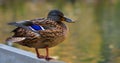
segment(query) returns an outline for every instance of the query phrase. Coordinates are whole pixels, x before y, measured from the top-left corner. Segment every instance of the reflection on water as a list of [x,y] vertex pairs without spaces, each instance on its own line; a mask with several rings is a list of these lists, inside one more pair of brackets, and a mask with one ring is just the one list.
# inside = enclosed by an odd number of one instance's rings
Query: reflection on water
[[[55,56],[59,57],[59,59],[69,63],[107,63],[111,62],[115,63],[119,63],[120,58],[119,54],[120,50],[120,44],[119,46],[120,41],[119,38],[120,30],[119,25],[120,27],[120,17],[119,13],[120,9],[119,7],[120,5],[120,1],[118,0],[113,1],[113,0],[108,1],[96,0],[84,0],[86,1],[78,0],[65,0],[67,1],[61,0],[50,0],[52,1],[46,0],[0,0],[0,38],[1,36],[0,41],[1,43],[5,43],[5,39],[12,34],[9,32],[15,28],[12,26],[8,26],[7,24],[8,22],[25,20],[43,17],[46,17],[47,13],[52,9],[58,9],[62,10],[65,15],[73,19],[73,20],[77,22],[73,24],[68,24],[66,23],[70,29],[70,32],[67,39],[61,44],[55,47],[51,48],[50,54],[52,55],[50,56]],[[19,48],[34,52],[34,49],[21,46],[17,44],[14,44],[14,46]],[[46,53],[44,51],[44,50],[41,50],[42,54]]]

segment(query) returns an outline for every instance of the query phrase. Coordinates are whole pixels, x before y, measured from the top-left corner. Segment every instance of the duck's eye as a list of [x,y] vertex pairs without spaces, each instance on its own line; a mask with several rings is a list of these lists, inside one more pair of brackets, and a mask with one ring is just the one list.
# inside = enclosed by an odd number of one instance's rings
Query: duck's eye
[[63,17],[62,16],[61,21],[65,21],[65,18]]
[[43,30],[45,29],[41,26],[33,24],[33,25],[30,26],[32,29],[38,31],[39,30]]

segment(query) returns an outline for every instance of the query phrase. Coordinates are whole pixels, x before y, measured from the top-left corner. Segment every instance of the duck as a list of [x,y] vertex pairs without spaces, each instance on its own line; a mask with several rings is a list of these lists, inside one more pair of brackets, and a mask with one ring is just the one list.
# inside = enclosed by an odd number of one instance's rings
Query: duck
[[[49,54],[49,48],[53,47],[59,44],[64,41],[67,36],[68,31],[69,33],[68,27],[63,23],[65,22],[70,23],[74,23],[72,22],[74,21],[69,18],[65,17],[63,13],[59,10],[51,10],[48,14],[46,18],[37,18],[29,20],[24,20],[16,22],[11,22],[7,24],[10,25],[17,27],[13,30],[12,31],[14,34],[6,39],[6,42],[11,42],[19,44],[25,46],[33,48],[35,48],[36,54],[37,57],[39,58],[43,58],[47,60],[54,59],[50,57]],[[41,55],[38,51],[38,49],[46,49],[46,56]]]

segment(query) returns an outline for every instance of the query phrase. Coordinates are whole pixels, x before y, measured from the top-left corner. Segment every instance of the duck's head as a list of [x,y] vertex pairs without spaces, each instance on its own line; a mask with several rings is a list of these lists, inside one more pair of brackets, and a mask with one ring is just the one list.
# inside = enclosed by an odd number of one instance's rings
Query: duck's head
[[48,14],[47,18],[52,19],[54,21],[58,22],[65,21],[70,23],[74,22],[72,20],[64,16],[64,15],[61,11],[57,10],[51,10]]

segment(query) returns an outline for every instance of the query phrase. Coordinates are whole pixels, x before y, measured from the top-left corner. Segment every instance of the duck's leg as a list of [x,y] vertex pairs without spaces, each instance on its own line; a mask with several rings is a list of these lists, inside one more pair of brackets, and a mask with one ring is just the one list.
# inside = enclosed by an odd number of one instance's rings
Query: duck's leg
[[49,50],[47,46],[46,49],[46,58],[49,58]]
[[46,55],[45,59],[49,61],[50,60],[54,58],[49,57],[49,49],[50,48],[46,47]]
[[39,54],[38,48],[35,48],[36,54],[38,58],[45,58],[45,57]]

